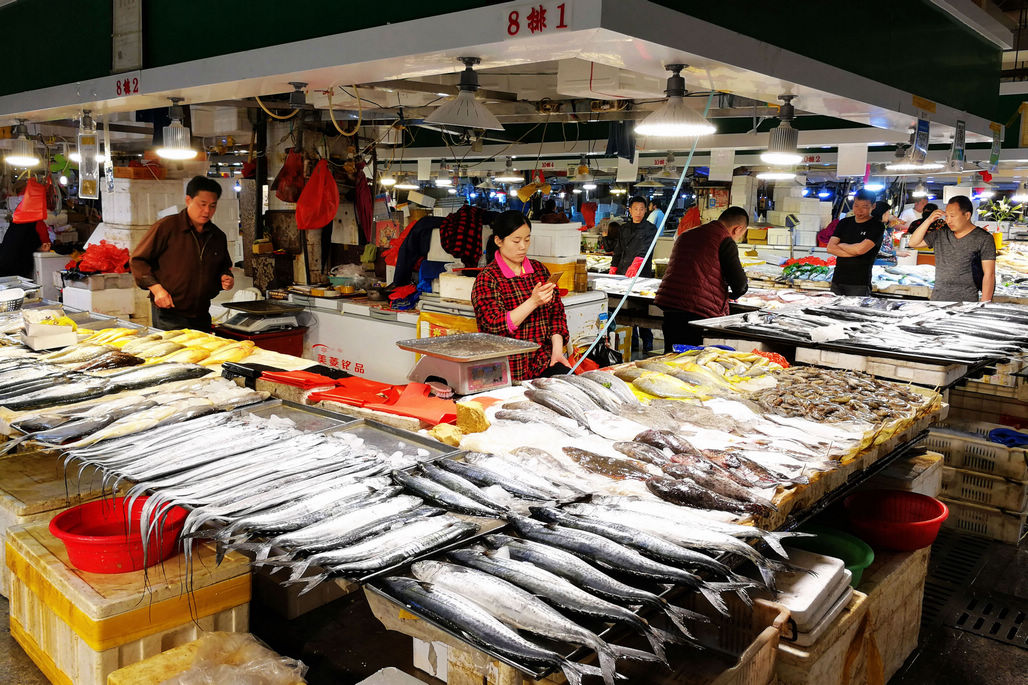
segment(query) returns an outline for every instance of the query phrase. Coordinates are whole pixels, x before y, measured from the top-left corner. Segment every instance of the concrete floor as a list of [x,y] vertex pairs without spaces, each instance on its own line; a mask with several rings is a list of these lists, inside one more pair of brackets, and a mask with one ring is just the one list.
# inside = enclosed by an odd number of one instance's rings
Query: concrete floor
[[[1028,681],[1028,565],[1028,545],[1016,547],[965,536],[943,534],[932,552],[920,646],[889,685],[1025,685]],[[302,660],[309,666],[308,681],[313,685],[336,685],[354,683],[389,665],[415,675],[425,683],[442,684],[411,667],[411,639],[384,629],[371,614],[360,592],[328,604],[292,621],[285,621],[264,606],[251,606],[251,630],[279,652]],[[979,598],[1009,608],[1014,616],[1020,611],[1022,623],[1017,635],[1020,645],[1009,644],[955,627],[971,598]],[[9,634],[7,600],[0,598],[0,683],[7,685],[44,685],[48,682]],[[660,674],[649,672],[642,678],[632,677],[623,682],[672,683]],[[361,649],[348,648],[348,635],[361,634]]]

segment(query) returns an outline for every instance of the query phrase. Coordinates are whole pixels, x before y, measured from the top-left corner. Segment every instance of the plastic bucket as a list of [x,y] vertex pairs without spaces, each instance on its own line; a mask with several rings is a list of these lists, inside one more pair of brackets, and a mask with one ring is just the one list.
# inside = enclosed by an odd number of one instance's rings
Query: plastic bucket
[[911,551],[930,546],[937,536],[942,523],[947,519],[949,511],[944,503],[930,496],[905,491],[884,489],[859,492],[848,497],[844,503],[853,532],[873,546],[898,551]]
[[866,542],[841,530],[825,526],[808,525],[801,528],[802,532],[812,533],[816,537],[791,538],[787,541],[789,546],[815,553],[841,559],[852,575],[850,585],[855,588],[859,585],[864,570],[874,562],[874,552]]
[[[141,497],[133,502],[131,513],[127,512],[126,500],[122,496],[113,499],[93,501],[73,507],[55,516],[50,522],[49,531],[64,543],[71,565],[83,571],[105,574],[123,573],[144,569],[143,546],[140,531],[140,520],[147,497]],[[175,506],[164,517],[161,528],[150,536],[145,567],[152,566],[174,555],[178,549],[179,537],[188,511]]]

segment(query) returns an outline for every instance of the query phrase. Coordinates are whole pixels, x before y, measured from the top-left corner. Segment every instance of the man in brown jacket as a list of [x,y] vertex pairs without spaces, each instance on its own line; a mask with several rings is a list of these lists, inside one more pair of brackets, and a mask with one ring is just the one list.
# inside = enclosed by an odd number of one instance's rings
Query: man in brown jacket
[[187,185],[185,202],[187,208],[175,215],[163,218],[154,224],[132,254],[131,269],[137,285],[151,292],[153,327],[164,330],[187,328],[209,332],[211,328],[210,303],[220,290],[232,289],[234,283],[226,236],[212,221],[222,189],[215,180],[196,175]]

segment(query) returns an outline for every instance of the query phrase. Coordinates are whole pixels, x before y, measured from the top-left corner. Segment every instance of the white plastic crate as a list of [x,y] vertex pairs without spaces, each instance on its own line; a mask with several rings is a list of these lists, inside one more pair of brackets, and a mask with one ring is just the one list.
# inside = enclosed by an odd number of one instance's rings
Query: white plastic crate
[[947,497],[998,508],[1013,512],[1023,511],[1028,500],[1028,482],[1011,480],[1003,478],[946,466],[943,470],[943,477],[941,494]]
[[787,228],[769,228],[767,232],[767,245],[782,245],[787,246],[791,244],[792,240],[792,230]]
[[159,212],[173,205],[184,206],[184,193],[181,179],[155,180],[144,180],[115,178],[113,192],[106,192],[106,184],[101,184],[102,215],[105,223],[128,225],[151,225],[157,221]]
[[63,302],[67,306],[82,310],[103,314],[117,316],[129,316],[133,314],[135,306],[134,288],[111,288],[103,290],[93,291],[81,288],[64,288],[62,292]]
[[1018,481],[1028,480],[1028,448],[1011,448],[1001,444],[988,441],[985,436],[993,429],[1006,427],[999,424],[984,422],[951,422],[944,427],[966,434],[945,433],[935,430],[931,431],[923,443],[925,447],[944,455],[945,465]]
[[949,508],[949,517],[942,523],[944,527],[1012,544],[1017,544],[1023,532],[1028,512],[1012,513],[996,508],[942,497],[940,498]]
[[556,257],[561,258],[578,256],[581,252],[581,234],[579,230],[580,223],[554,224],[547,224],[535,223],[532,228],[528,253],[529,257],[546,258]]
[[794,243],[796,246],[809,247],[815,247],[817,244],[817,235],[820,230],[809,230],[805,229],[794,229]]

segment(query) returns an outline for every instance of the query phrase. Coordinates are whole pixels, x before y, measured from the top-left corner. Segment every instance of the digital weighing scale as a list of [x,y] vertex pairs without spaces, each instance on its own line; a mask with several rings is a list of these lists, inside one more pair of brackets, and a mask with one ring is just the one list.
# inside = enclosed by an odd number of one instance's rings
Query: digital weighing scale
[[453,335],[405,340],[396,343],[399,348],[423,355],[408,375],[410,381],[424,383],[431,379],[440,379],[460,395],[469,395],[510,386],[511,378],[508,356],[527,353],[538,350],[540,344],[484,333],[466,333]]
[[251,334],[300,327],[298,314],[304,310],[302,306],[275,301],[265,300],[244,302],[229,302],[222,304],[225,308],[238,312],[219,325],[230,330]]

